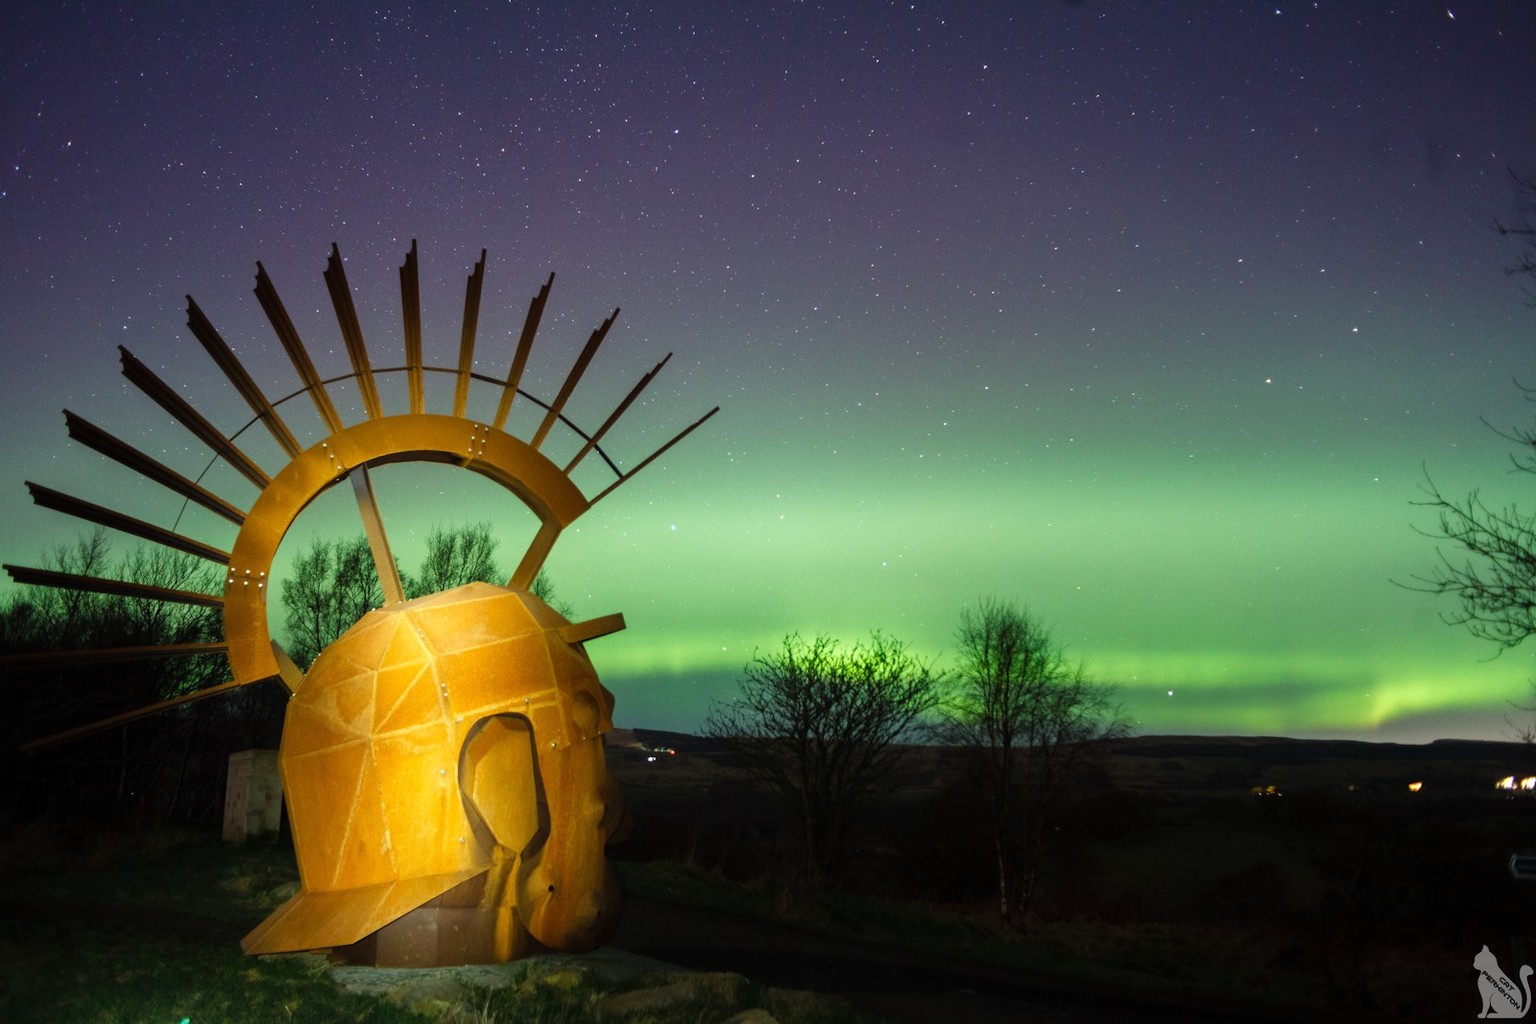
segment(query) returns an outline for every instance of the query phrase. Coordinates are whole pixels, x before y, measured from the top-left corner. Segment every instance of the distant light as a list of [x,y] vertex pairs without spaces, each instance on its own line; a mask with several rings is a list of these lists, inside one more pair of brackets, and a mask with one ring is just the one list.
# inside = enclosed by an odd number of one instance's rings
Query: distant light
[[1409,791],[1417,793],[1422,790],[1423,785],[1422,781],[1413,781],[1408,784]]
[[1513,775],[1502,778],[1495,783],[1495,787],[1504,790],[1513,790],[1515,787],[1515,781]]
[[1172,690],[1168,690],[1166,694],[1170,697],[1174,696],[1174,691]]

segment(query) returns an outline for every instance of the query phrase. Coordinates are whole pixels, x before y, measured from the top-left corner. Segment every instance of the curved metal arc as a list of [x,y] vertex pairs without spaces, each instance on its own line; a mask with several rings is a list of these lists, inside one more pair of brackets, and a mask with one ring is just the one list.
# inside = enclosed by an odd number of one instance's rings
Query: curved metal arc
[[[374,376],[417,370],[436,373],[457,374],[457,369],[438,366],[392,366],[372,369]],[[590,434],[562,413],[558,420],[586,443],[602,436]],[[622,477],[623,473],[613,459],[600,445],[594,444],[592,448],[606,464],[616,477]],[[506,387],[508,381],[473,371],[469,377],[480,382]],[[274,400],[271,404],[275,407],[308,393],[309,388],[300,388]],[[548,410],[551,405],[525,389],[519,389],[517,394],[542,408]],[[328,385],[347,381],[357,377],[355,373],[337,375],[320,381],[318,385]],[[240,426],[231,436],[231,440],[237,438],[261,420],[254,417]],[[477,422],[466,418],[458,418],[460,422],[468,423]]]
[[517,495],[541,521],[541,530],[519,567],[537,570],[555,537],[591,506],[583,494],[549,459],[518,438],[457,417],[432,414],[408,414],[365,421],[343,430],[301,453],[276,475],[249,511],[231,552],[225,590],[224,627],[234,679],[248,681],[280,675],[280,667],[271,649],[267,620],[268,573],[280,542],[300,513],[320,494],[349,476],[354,468],[398,462],[437,462],[457,465],[483,475]]

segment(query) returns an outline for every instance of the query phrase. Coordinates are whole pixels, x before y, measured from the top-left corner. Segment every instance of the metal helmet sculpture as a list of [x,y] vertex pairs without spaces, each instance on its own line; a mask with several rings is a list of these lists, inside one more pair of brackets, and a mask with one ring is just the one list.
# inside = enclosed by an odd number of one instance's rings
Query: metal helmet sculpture
[[[228,566],[223,597],[6,565],[18,582],[222,606],[224,643],[35,655],[37,660],[98,660],[226,652],[233,677],[226,683],[36,741],[48,744],[242,686],[278,679],[291,691],[279,757],[302,888],[241,942],[248,954],[331,948],[368,963],[412,965],[505,961],[543,948],[580,952],[602,944],[617,921],[618,889],[603,850],[623,812],[617,786],[605,769],[602,735],[612,729],[613,696],[600,684],[583,644],[625,626],[619,614],[572,624],[529,589],[562,529],[718,411],[714,408],[627,471],[619,470],[600,441],[666,362],[657,363],[590,435],[566,419],[563,409],[618,313],[594,330],[552,401],[541,401],[519,386],[554,276],[534,296],[506,379],[472,372],[485,252],[468,280],[458,366],[424,366],[415,242],[400,269],[406,364],[392,371],[372,369],[336,246],[324,273],[353,372],[322,380],[260,263],[255,293],[301,380],[298,392],[270,402],[189,296],[187,325],[245,400],[290,460],[271,476],[223,433],[125,349],[120,349],[124,376],[262,491],[246,511],[70,412],[65,413],[71,436],[240,527],[230,551],[29,482],[36,503]],[[540,527],[506,586],[476,583],[406,601],[372,488],[368,468],[399,462],[431,462],[466,468],[512,491],[537,515]],[[273,557],[295,519],[318,495],[346,479],[354,492],[384,593],[384,606],[366,614],[301,672],[269,633],[267,604]],[[308,394],[328,434],[303,448],[276,407]],[[408,377],[409,412],[385,415],[374,376],[402,370]],[[455,375],[452,415],[425,412],[424,371]],[[590,499],[570,478],[574,468],[595,452],[616,478]],[[488,425],[465,415],[472,379],[500,388],[498,411]],[[339,381],[355,381],[366,418],[344,426],[327,389]],[[506,432],[507,417],[518,397],[544,410],[528,441]],[[581,439],[575,455],[560,467],[541,449],[557,423]]]

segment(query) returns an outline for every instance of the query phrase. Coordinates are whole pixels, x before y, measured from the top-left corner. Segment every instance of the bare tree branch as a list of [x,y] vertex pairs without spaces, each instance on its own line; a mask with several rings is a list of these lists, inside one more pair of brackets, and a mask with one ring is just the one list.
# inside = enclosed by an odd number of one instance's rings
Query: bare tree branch
[[726,746],[735,765],[779,800],[799,829],[801,880],[812,888],[832,880],[844,865],[849,834],[902,755],[898,745],[938,703],[937,675],[899,642],[876,632],[869,641],[844,650],[835,640],[821,634],[806,642],[796,635],[786,637],[779,652],[755,658],[745,669],[738,697],[712,707],[703,731]]

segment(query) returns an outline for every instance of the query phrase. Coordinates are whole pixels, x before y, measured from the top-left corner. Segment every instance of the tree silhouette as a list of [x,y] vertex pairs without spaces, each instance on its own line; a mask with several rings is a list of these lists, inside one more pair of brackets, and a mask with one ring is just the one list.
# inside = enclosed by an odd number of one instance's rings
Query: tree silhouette
[[[1473,635],[1507,648],[1516,646],[1536,631],[1536,515],[1522,512],[1513,503],[1499,508],[1487,505],[1476,490],[1460,500],[1446,496],[1429,478],[1424,487],[1426,498],[1418,504],[1437,510],[1439,535],[1461,549],[1462,556],[1454,559],[1441,552],[1439,563],[1428,575],[1416,578],[1416,588],[1455,597],[1461,608],[1445,618],[1453,624],[1464,625]],[[1509,275],[1536,276],[1536,180],[1511,172],[1517,195],[1517,222],[1494,221],[1498,234],[1522,239],[1526,245],[1518,261],[1507,268]],[[1494,432],[1516,446],[1510,461],[1519,473],[1536,474],[1536,430],[1519,429]],[[1536,388],[1518,385],[1527,400],[1536,401]]]
[[888,778],[901,754],[898,744],[938,702],[937,675],[898,641],[875,632],[868,641],[845,649],[824,634],[807,641],[794,634],[786,637],[779,652],[757,657],[745,669],[737,698],[714,706],[703,725],[705,733],[725,745],[734,766],[764,787],[779,801],[797,827],[800,842],[799,881],[812,889],[834,879],[844,864],[850,830]]
[[969,752],[974,782],[986,810],[988,829],[996,857],[999,916],[1004,927],[1024,926],[1034,899],[1039,868],[1052,813],[1064,785],[1100,742],[1126,733],[1112,688],[1086,680],[1081,666],[1068,663],[1064,651],[1039,619],[1009,603],[986,599],[973,608],[963,610],[957,634],[959,665],[955,690],[944,703],[936,733],[941,742]]
[[[307,668],[320,653],[363,616],[383,604],[383,593],[367,538],[361,534],[346,540],[316,539],[296,561],[291,575],[282,581],[281,591],[285,615],[286,651],[301,668]],[[495,557],[499,543],[487,521],[457,527],[434,526],[426,540],[426,552],[416,574],[401,573],[405,597],[412,599],[475,582],[505,584],[507,577]],[[548,575],[541,570],[529,590],[567,618],[573,617],[571,607],[558,599]]]

